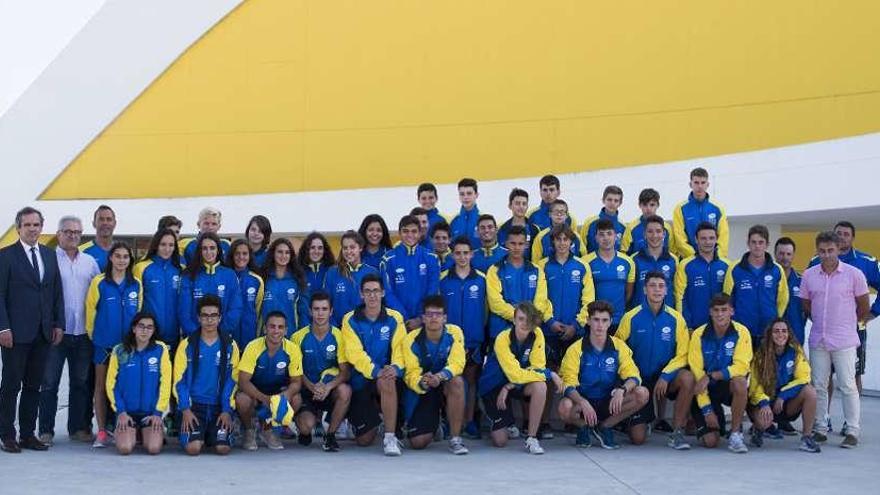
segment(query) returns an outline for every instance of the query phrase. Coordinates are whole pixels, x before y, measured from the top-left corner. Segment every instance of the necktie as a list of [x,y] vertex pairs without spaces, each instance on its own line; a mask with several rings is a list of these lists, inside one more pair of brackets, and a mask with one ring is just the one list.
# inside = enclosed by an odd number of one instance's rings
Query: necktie
[[31,250],[31,260],[34,272],[36,275],[38,282],[40,279],[40,273],[39,266],[37,258],[37,248],[32,246]]

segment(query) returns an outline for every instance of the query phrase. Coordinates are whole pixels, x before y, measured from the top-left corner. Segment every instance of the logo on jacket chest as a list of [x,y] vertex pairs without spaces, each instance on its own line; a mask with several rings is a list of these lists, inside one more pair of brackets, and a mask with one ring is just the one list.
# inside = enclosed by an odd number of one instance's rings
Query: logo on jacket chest
[[668,326],[666,326],[661,329],[660,334],[661,341],[668,342],[672,340],[672,328]]
[[774,278],[773,276],[768,274],[764,276],[764,284],[765,288],[772,288],[772,287],[774,283]]
[[581,283],[582,275],[581,271],[576,269],[571,271],[570,280],[570,282],[575,284],[579,284]]
[[294,301],[297,297],[297,293],[296,289],[291,287],[292,288],[288,288],[286,292],[288,300],[290,301]]
[[479,286],[475,284],[469,287],[468,294],[469,299],[478,299],[480,296]]
[[217,293],[218,297],[222,299],[223,298],[225,297],[225,293],[226,287],[224,284],[221,284],[217,286]]
[[396,268],[395,273],[395,283],[398,284],[402,284],[406,282],[405,269],[403,268]]
[[345,283],[341,281],[337,283],[335,287],[334,290],[337,293],[345,293],[346,291]]
[[332,344],[326,346],[325,351],[325,359],[330,360],[335,360],[336,358],[337,353],[337,349],[336,345]]
[[390,331],[390,327],[386,325],[387,326],[382,326],[380,329],[380,339],[384,341],[386,341],[390,340],[391,333]]
[[724,355],[728,357],[732,357],[734,355],[735,349],[735,344],[733,341],[729,341],[724,344]]
[[725,270],[717,270],[716,273],[716,279],[717,283],[723,283],[726,274]]
[[287,369],[288,363],[284,361],[279,361],[275,366],[275,375],[283,375],[285,374]]
[[616,267],[617,277],[619,279],[625,279],[627,274],[626,273],[625,268],[623,265],[619,265]]
[[536,274],[532,274],[528,276],[528,286],[531,290],[532,289],[536,288],[537,284],[538,277]]
[[255,301],[256,297],[256,292],[257,292],[256,288],[252,287],[249,287],[246,292],[247,294],[247,299],[250,303],[251,302]]
[[179,275],[175,275],[173,276],[172,277],[172,285],[174,289],[175,290],[179,290],[180,284],[180,277]]
[[609,371],[613,372],[617,370],[617,362],[615,358],[613,357],[607,357],[604,361],[603,367],[605,371]]
[[427,266],[425,263],[421,263],[420,265],[419,263],[419,274],[422,275],[426,275],[427,273]]
[[127,301],[129,306],[137,307],[138,303],[138,292],[136,291],[132,291],[128,293],[128,301]]

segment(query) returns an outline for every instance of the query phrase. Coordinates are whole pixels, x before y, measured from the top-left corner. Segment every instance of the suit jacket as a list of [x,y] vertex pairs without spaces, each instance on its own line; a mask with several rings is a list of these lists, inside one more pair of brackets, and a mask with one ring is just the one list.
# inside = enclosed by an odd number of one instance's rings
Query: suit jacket
[[11,329],[14,343],[26,344],[32,343],[40,332],[51,343],[53,328],[65,328],[64,302],[61,277],[55,251],[43,245],[38,246],[44,267],[42,282],[38,280],[28,255],[19,241],[0,250],[0,330]]

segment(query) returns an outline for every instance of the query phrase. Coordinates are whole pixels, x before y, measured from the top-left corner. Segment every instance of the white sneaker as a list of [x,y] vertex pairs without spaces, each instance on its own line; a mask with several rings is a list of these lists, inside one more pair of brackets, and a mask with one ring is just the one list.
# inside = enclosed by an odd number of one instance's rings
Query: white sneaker
[[749,450],[744,441],[743,436],[741,432],[732,432],[728,440],[728,448],[731,452],[738,453],[747,453]]
[[528,437],[525,441],[525,448],[529,454],[538,455],[544,454],[544,450],[541,446],[537,438],[533,437]]
[[338,439],[345,439],[352,440],[355,438],[354,431],[347,419],[342,421],[338,427],[336,435]]
[[449,449],[452,454],[457,455],[465,455],[469,453],[469,451],[466,446],[464,446],[461,436],[456,436],[449,439]]
[[509,438],[513,439],[520,438],[521,434],[521,433],[517,426],[516,425],[512,425],[507,427],[508,435]]
[[385,456],[401,456],[402,454],[400,441],[394,436],[386,436],[383,440],[383,448]]

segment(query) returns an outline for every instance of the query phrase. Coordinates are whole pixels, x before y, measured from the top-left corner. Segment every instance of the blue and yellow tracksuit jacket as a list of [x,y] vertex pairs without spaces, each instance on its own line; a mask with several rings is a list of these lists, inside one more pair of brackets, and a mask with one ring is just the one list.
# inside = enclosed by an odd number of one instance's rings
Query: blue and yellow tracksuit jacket
[[281,280],[271,273],[265,283],[265,290],[261,310],[261,322],[265,323],[267,315],[274,311],[281,311],[286,316],[287,332],[288,338],[299,328],[310,323],[309,302],[298,280],[288,271]]
[[132,319],[141,308],[143,299],[142,284],[139,279],[127,277],[119,284],[108,278],[102,273],[95,277],[88,288],[85,305],[85,330],[95,346],[106,349],[110,349],[122,342],[123,336],[129,333]]
[[606,219],[612,221],[616,233],[615,250],[620,252],[622,238],[626,230],[626,225],[619,220],[619,214],[612,215],[607,213],[603,206],[598,215],[590,217],[584,222],[580,229],[579,236],[582,242],[586,247],[586,252],[588,253],[598,250],[598,245],[595,239],[596,231],[596,221]]
[[811,367],[802,350],[796,349],[792,346],[788,346],[781,355],[776,356],[776,379],[775,388],[768,392],[760,382],[760,372],[757,361],[753,362],[749,386],[749,403],[757,407],[772,406],[772,401],[778,398],[784,401],[795,398],[804,386],[811,382]]
[[[645,231],[646,223],[642,215],[637,219],[632,221],[628,224],[621,240],[621,251],[631,256],[647,247],[647,243],[645,239]],[[672,227],[668,222],[664,222],[665,230],[666,234],[664,240],[663,246],[664,250],[671,251],[674,246],[673,233]]]
[[560,372],[565,388],[564,396],[569,396],[573,391],[577,391],[581,396],[589,400],[599,400],[609,398],[613,389],[620,386],[627,381],[633,381],[638,385],[642,384],[640,373],[632,357],[632,352],[624,342],[616,337],[608,336],[604,346],[601,350],[595,349],[589,339],[589,335],[585,335],[580,342],[572,344],[566,352],[560,367]]
[[[555,256],[544,260],[539,264],[545,276],[547,287],[547,292],[553,311],[553,321],[568,325],[574,325],[578,336],[582,335],[587,324],[587,305],[595,299],[596,295],[590,268],[582,259],[571,256],[561,265]],[[548,325],[545,329],[545,336],[548,340],[558,338]]]
[[522,344],[515,339],[513,328],[508,328],[499,333],[493,344],[493,348],[489,354],[478,383],[479,396],[485,396],[499,387],[511,383],[520,386],[535,382],[545,382],[551,379],[551,370],[546,367],[546,352],[544,335],[540,328],[536,328]]
[[240,347],[245,347],[260,334],[260,316],[265,287],[262,277],[250,270],[235,271],[239,281],[240,292],[242,299],[242,308],[239,326],[230,333]]
[[281,346],[274,355],[270,355],[265,336],[252,340],[244,350],[237,367],[237,371],[251,374],[251,382],[262,394],[273,395],[280,393],[290,385],[291,380],[303,375],[302,363],[303,359],[299,347],[286,338],[282,339]]
[[180,340],[180,328],[178,314],[179,292],[181,281],[181,269],[175,266],[170,259],[166,260],[154,255],[150,260],[140,262],[135,265],[133,272],[135,277],[141,280],[143,285],[143,301],[142,308],[154,315],[159,331],[159,339],[173,347]]
[[630,302],[631,307],[635,307],[645,301],[645,278],[648,273],[653,271],[657,271],[663,274],[666,281],[667,292],[665,304],[669,306],[674,307],[676,303],[674,279],[679,263],[678,257],[664,250],[658,259],[649,254],[646,248],[632,257],[636,271],[636,280],[632,298]]
[[387,253],[383,259],[380,272],[384,280],[385,300],[388,307],[402,314],[405,320],[422,315],[422,300],[427,296],[439,293],[439,278],[440,272],[439,261],[436,255],[426,250],[420,246],[408,247],[401,243]]
[[439,264],[440,276],[442,277],[443,273],[453,268],[455,263],[451,250],[447,248],[447,251],[443,253],[435,253],[438,259]]
[[[876,258],[864,252],[852,248],[846,253],[839,254],[839,260],[849,265],[856,267],[864,274],[869,287],[880,293],[880,267]],[[880,316],[880,297],[877,297],[871,307],[871,313],[875,316]],[[819,257],[815,256],[811,260],[809,266],[811,267],[820,263]]]
[[725,277],[723,292],[731,296],[731,302],[735,311],[734,318],[748,328],[757,345],[763,335],[767,327],[775,318],[783,316],[788,305],[789,296],[787,283],[784,271],[781,266],[774,262],[769,253],[765,253],[765,260],[763,265],[757,268],[750,265],[747,252],[739,263],[730,266]]
[[305,274],[307,289],[305,293],[307,301],[315,291],[324,290],[325,285],[326,275],[331,265],[329,266],[318,263],[313,263],[305,266]]
[[398,378],[402,378],[405,367],[403,359],[403,342],[406,332],[402,315],[393,309],[383,308],[376,320],[369,320],[365,314],[365,306],[361,305],[343,318],[342,335],[345,351],[345,359],[353,368],[350,383],[354,391],[363,389],[369,380],[375,380],[385,365],[395,366]]
[[168,408],[172,382],[172,368],[169,347],[163,343],[158,341],[140,351],[127,352],[122,344],[117,345],[111,353],[106,382],[106,392],[112,408],[117,414],[126,413],[130,414],[162,416]]
[[325,279],[325,289],[331,296],[332,305],[331,324],[336,327],[341,327],[343,317],[363,303],[360,291],[360,285],[363,278],[369,274],[379,274],[379,270],[367,264],[363,263],[355,267],[349,266],[350,277],[343,277],[336,265],[330,268]]
[[[233,413],[234,405],[234,395],[236,387],[239,358],[239,350],[233,339],[227,335],[221,334],[212,345],[207,345],[201,337],[194,335],[182,340],[175,355],[173,392],[178,404],[178,409],[182,411],[191,408],[194,403],[219,407],[221,412]],[[224,344],[226,358],[225,369],[221,372]],[[198,360],[197,371],[193,360],[195,355]],[[192,340],[198,340],[198,346],[191,345]]]
[[378,271],[380,269],[382,260],[384,257],[390,250],[380,246],[380,248],[374,253],[370,253],[365,247],[362,251],[361,255],[363,264],[370,266],[374,268]]
[[475,250],[471,261],[471,265],[480,272],[486,273],[491,266],[499,262],[508,253],[507,249],[497,243],[493,246],[488,248],[480,247]]
[[266,259],[268,255],[268,251],[267,247],[261,247],[260,249],[252,253],[253,262],[253,266],[259,269],[261,267],[265,264]]
[[674,282],[674,292],[676,299],[675,308],[682,314],[690,329],[694,329],[709,322],[709,307],[711,299],[715,294],[723,291],[724,281],[730,262],[725,258],[719,258],[716,253],[712,261],[707,261],[700,255],[692,256],[683,260],[676,271]]
[[440,291],[446,302],[447,322],[460,328],[463,332],[466,350],[480,348],[485,340],[488,320],[488,306],[486,278],[483,274],[472,268],[465,278],[460,278],[454,270],[447,272],[440,282]]
[[[696,329],[691,336],[688,355],[688,364],[697,382],[711,372],[720,371],[725,381],[735,377],[746,377],[749,373],[753,354],[750,334],[747,328],[732,320],[731,325],[721,337],[717,336],[711,322]],[[713,412],[708,390],[696,396],[697,403],[705,416]]]
[[450,227],[450,239],[454,239],[460,236],[465,236],[470,239],[472,247],[476,249],[480,246],[480,242],[477,229],[478,220],[480,213],[478,206],[475,204],[473,208],[468,212],[463,206],[460,209],[459,213],[452,218],[449,223]]
[[105,272],[109,255],[109,250],[105,250],[91,240],[77,247],[80,251],[88,254],[94,258],[101,272]]
[[696,238],[697,227],[703,222],[711,223],[716,227],[718,251],[721,257],[726,257],[728,252],[729,238],[728,220],[724,210],[721,206],[710,201],[709,195],[701,202],[694,198],[693,193],[690,193],[687,200],[680,203],[673,209],[673,224],[675,245],[673,250],[682,258],[694,255],[698,249]]
[[[536,225],[527,220],[524,226],[526,233],[526,250],[523,256],[527,259],[531,259],[531,250],[534,240],[540,232],[541,229]],[[513,220],[511,217],[498,228],[497,239],[498,244],[506,249],[506,243],[510,230],[513,226]]]
[[180,323],[184,338],[200,328],[197,305],[198,300],[209,294],[219,297],[222,305],[220,330],[231,334],[238,329],[240,323],[242,310],[242,299],[237,275],[233,270],[218,263],[212,265],[203,265],[193,280],[186,272],[181,277],[181,286],[178,306]]
[[[550,208],[553,204],[547,204],[542,201],[539,206],[531,208],[525,217],[529,220],[529,222],[537,226],[540,230],[548,228],[552,225],[552,221],[550,217]],[[577,232],[577,223],[570,211],[565,223]]]
[[302,374],[312,383],[329,383],[339,375],[340,365],[347,364],[347,360],[342,332],[336,327],[331,326],[330,331],[320,339],[316,335],[311,326],[300,328],[291,338],[292,343],[299,348],[302,356]]
[[800,293],[801,276],[793,269],[786,276],[789,294],[789,300],[784,316],[790,325],[795,336],[801,345],[805,345],[805,326],[807,317],[802,305]]
[[438,342],[433,342],[428,338],[424,328],[416,329],[405,336],[402,346],[405,369],[404,381],[407,386],[403,397],[404,419],[409,421],[419,402],[419,397],[429,391],[421,386],[420,381],[423,373],[441,373],[447,381],[462,374],[465,364],[465,353],[463,331],[455,325],[445,324]]
[[[532,246],[531,255],[531,259],[533,263],[537,263],[546,258],[551,258],[555,256],[555,250],[552,238],[550,234],[552,228],[548,227],[540,231],[535,240]],[[584,244],[579,237],[575,236],[571,244],[570,251],[572,256],[581,257],[585,256],[587,252]]]
[[590,267],[596,294],[596,300],[605,300],[613,306],[612,323],[618,325],[627,308],[626,289],[627,284],[634,284],[636,275],[635,265],[631,258],[620,252],[616,253],[615,257],[609,262],[605,262],[596,251],[587,255],[584,261]]
[[531,301],[543,316],[543,322],[552,324],[553,308],[547,296],[547,285],[543,270],[525,259],[521,267],[514,267],[506,256],[495,265],[491,266],[486,276],[487,292],[490,312],[489,323],[489,338],[495,338],[499,332],[512,325],[516,304],[523,301]]
[[688,366],[689,332],[686,323],[682,315],[669,306],[664,306],[656,316],[647,302],[624,314],[615,336],[626,343],[633,353],[633,357],[642,377],[650,383],[655,383],[659,377],[670,383],[677,377],[678,371]]
[[[179,252],[183,259],[182,261],[188,266],[194,262],[196,248],[198,244],[198,237],[181,239],[179,243]],[[220,252],[217,259],[221,260],[225,260],[231,247],[231,243],[229,240],[221,238],[220,241]]]
[[427,210],[428,223],[429,223],[428,231],[429,235],[433,226],[442,221],[449,223],[449,218],[445,215],[439,212],[437,207]]

